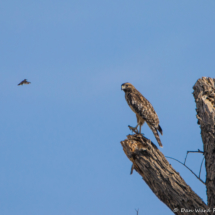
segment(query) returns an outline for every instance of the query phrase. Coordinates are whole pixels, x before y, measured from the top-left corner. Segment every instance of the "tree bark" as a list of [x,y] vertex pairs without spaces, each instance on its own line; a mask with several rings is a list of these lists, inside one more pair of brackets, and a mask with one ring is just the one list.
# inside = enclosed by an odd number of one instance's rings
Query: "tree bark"
[[200,125],[202,138],[204,146],[204,151],[206,170],[207,174],[206,178],[206,182],[208,201],[208,206],[203,201],[185,182],[178,172],[174,170],[165,157],[151,141],[140,134],[128,135],[126,140],[120,142],[125,153],[133,164],[133,168],[141,175],[144,180],[159,199],[163,202],[176,214],[213,214],[213,209],[215,206],[215,79],[203,77],[197,81],[193,88],[194,90],[193,94],[195,99],[197,108],[196,107],[198,122]]
[[208,206],[211,208],[215,206],[215,79],[203,77],[197,81],[193,88],[194,90],[193,94],[195,99],[196,105],[198,124],[200,124],[202,140],[204,145],[204,151],[206,171],[206,182],[208,202]]
[[189,210],[189,214],[196,214],[198,210],[203,212],[198,212],[198,214],[210,214],[207,206],[199,196],[187,185],[178,172],[176,172],[156,146],[148,139],[139,134],[133,135],[128,135],[126,140],[120,142],[124,151],[128,158],[132,161],[134,169],[142,176],[143,180],[147,183],[150,188],[160,200],[166,204],[175,214],[186,214],[185,209]]

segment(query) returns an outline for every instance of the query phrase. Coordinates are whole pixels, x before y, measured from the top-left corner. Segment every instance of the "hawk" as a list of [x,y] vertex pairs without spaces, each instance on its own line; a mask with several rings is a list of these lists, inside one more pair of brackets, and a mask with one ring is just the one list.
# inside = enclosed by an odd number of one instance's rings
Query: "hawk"
[[21,85],[26,84],[30,84],[32,82],[28,82],[27,79],[25,79],[19,83],[18,86]]
[[153,133],[160,147],[163,147],[158,132],[159,131],[161,135],[163,134],[161,126],[159,124],[159,119],[153,107],[149,101],[131,84],[129,83],[125,83],[121,85],[121,89],[125,92],[125,98],[129,106],[136,115],[137,119],[137,126],[135,127],[128,126],[134,131],[138,131],[137,130],[139,124],[139,133],[141,133],[141,126],[146,122]]

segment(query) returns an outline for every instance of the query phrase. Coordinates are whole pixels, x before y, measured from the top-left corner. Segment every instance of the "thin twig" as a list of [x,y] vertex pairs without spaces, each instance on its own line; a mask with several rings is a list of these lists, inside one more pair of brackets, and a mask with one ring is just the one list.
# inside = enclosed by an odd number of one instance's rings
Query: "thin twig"
[[204,184],[206,183],[202,180],[200,179],[202,178],[200,178],[187,166],[178,160],[174,158],[166,156],[164,157],[172,159],[180,163],[184,166],[189,170],[190,170],[192,174],[194,174],[197,178],[198,179]]
[[[204,156],[204,152],[199,149],[197,150],[199,151],[187,151],[186,157],[185,158],[184,165],[185,165],[188,154],[189,153],[202,153]],[[204,159],[203,157],[203,159],[200,166],[199,177],[200,179],[201,174],[202,166]]]
[[137,215],[138,215],[139,211],[139,209],[137,210],[135,209],[137,213]]
[[201,173],[202,165],[205,158],[204,156],[203,159],[201,163],[199,175],[199,179],[201,175]]
[[204,152],[198,149],[198,151],[187,151],[187,153],[185,158],[184,165],[186,162],[186,158],[187,160],[188,153],[200,153],[204,154]]

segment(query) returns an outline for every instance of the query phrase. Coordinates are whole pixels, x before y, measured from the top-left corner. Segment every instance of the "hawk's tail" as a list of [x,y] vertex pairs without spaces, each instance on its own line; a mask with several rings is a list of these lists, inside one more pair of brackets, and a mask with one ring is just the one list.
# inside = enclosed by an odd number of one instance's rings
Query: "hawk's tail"
[[[163,146],[160,139],[158,132],[156,128],[152,126],[150,126],[151,129],[160,147],[164,147]],[[158,129],[160,132],[161,127],[159,125]],[[161,131],[162,133],[162,130]]]

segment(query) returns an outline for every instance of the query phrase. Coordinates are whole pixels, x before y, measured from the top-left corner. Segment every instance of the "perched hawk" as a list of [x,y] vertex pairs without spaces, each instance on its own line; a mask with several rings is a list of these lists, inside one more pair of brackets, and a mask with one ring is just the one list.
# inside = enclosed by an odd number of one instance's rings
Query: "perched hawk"
[[144,123],[146,120],[146,122],[152,131],[160,147],[163,147],[159,136],[158,131],[162,134],[162,130],[159,124],[159,120],[157,115],[153,107],[147,99],[131,84],[129,83],[125,83],[121,85],[121,89],[125,92],[125,98],[128,104],[132,110],[136,114],[137,120],[137,126],[135,127],[130,127],[133,131],[137,131],[138,124],[139,126],[139,133],[141,133],[141,127]]
[[29,84],[32,82],[28,82],[27,79],[25,79],[22,81],[17,85]]

